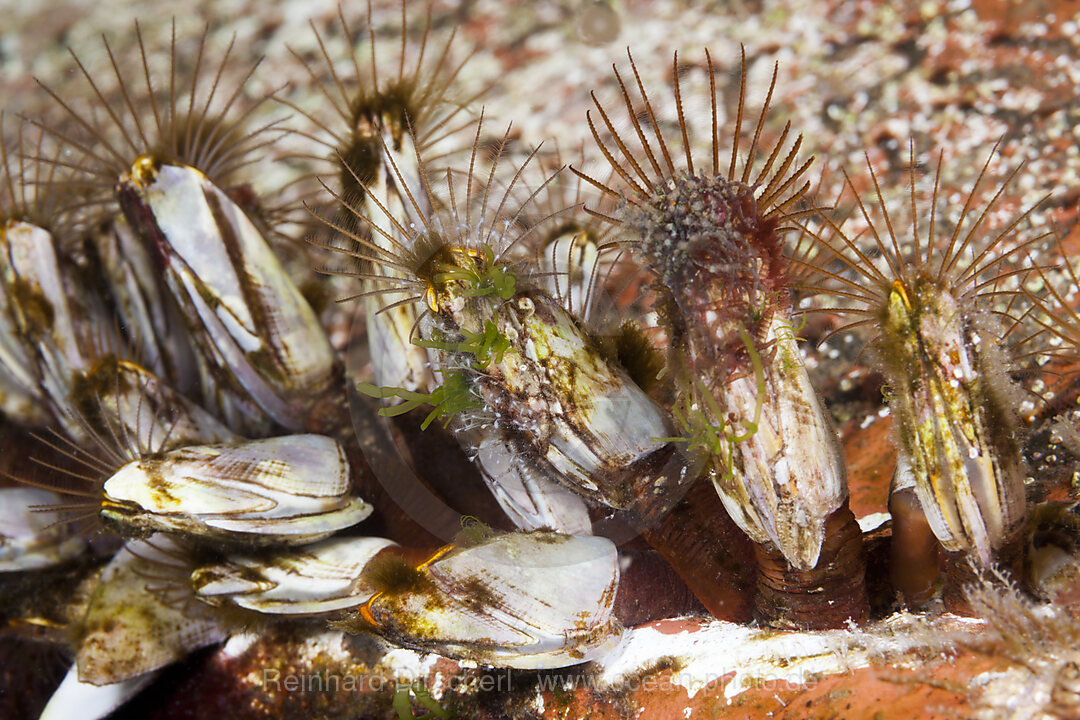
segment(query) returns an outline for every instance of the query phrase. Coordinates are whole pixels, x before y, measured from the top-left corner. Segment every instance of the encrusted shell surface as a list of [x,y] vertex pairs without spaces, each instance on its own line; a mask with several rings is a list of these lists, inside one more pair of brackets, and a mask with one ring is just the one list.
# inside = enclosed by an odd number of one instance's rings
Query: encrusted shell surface
[[76,656],[79,681],[96,685],[111,684],[135,678],[181,659],[198,648],[224,640],[227,634],[220,624],[208,616],[185,614],[184,608],[163,603],[159,596],[146,590],[147,576],[156,573],[159,563],[174,562],[165,552],[172,547],[167,539],[159,537],[151,541],[131,541],[106,566],[91,599],[80,633],[81,639]]
[[846,475],[834,429],[812,387],[790,324],[774,319],[765,342],[772,344],[771,355],[764,362],[761,388],[753,376],[740,375],[730,380],[719,401],[729,423],[747,437],[731,444],[731,456],[713,476],[714,484],[730,516],[756,542],[772,541],[794,568],[809,569],[817,565],[828,517],[847,499]]
[[[475,373],[474,381],[485,411],[497,416],[502,427],[542,462],[541,466],[550,477],[577,492],[619,509],[631,506],[637,498],[633,483],[626,481],[632,467],[666,451],[672,429],[665,413],[619,368],[605,358],[577,320],[554,299],[542,292],[525,292],[501,304],[483,297],[469,302],[436,325],[421,323],[426,336],[447,336],[459,331],[482,332],[485,324],[492,321],[511,347]],[[451,365],[462,362],[461,353],[443,353],[443,363]]]
[[1014,539],[1025,516],[1026,502],[1016,441],[1011,432],[1010,409],[1001,406],[984,379],[993,340],[968,309],[961,308],[951,294],[927,284],[917,289],[914,304],[901,289],[891,293],[886,328],[895,356],[884,360],[895,369],[890,379],[895,383],[893,403],[900,443],[897,474],[900,483],[913,485],[931,527],[945,549],[970,551],[988,566],[995,551]]

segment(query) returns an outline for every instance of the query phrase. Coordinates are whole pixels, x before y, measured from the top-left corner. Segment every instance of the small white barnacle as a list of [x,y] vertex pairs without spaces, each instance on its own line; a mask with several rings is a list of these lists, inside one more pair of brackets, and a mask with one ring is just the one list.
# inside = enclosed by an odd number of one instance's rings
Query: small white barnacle
[[351,492],[350,467],[342,447],[329,437],[308,434],[233,443],[189,446],[132,460],[118,469],[104,483],[100,513],[103,521],[123,534],[138,535],[161,531],[252,544],[302,544],[325,538],[368,517],[374,508]]

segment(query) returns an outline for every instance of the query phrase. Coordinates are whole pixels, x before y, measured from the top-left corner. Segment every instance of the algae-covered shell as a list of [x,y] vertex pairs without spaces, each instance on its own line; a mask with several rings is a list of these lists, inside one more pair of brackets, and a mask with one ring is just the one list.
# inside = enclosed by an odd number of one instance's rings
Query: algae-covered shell
[[497,536],[469,547],[449,546],[415,569],[409,581],[379,593],[360,609],[361,621],[346,623],[346,627],[372,627],[395,643],[456,658],[471,659],[486,665],[530,669],[554,668],[578,664],[614,646],[621,636],[621,627],[612,614],[620,574],[615,545],[607,538],[537,532]]
[[1002,359],[991,355],[997,340],[977,314],[961,308],[950,294],[927,283],[918,288],[914,309],[905,292],[894,292],[883,334],[893,343],[908,374],[895,373],[892,377],[895,387],[893,407],[900,440],[899,467],[909,474],[932,530],[947,550],[972,552],[987,566],[996,550],[1014,541],[1024,519],[1026,504],[1017,443],[1013,435],[1011,412],[989,388],[990,365]]
[[196,598],[213,605],[231,605],[265,614],[280,615],[304,615],[337,611],[357,606],[367,601],[377,590],[362,577],[362,569],[379,552],[389,547],[397,547],[392,541],[380,538],[351,537],[330,539],[300,548],[280,550],[259,554],[231,554],[222,562],[196,568],[190,576]]
[[183,551],[166,538],[158,537],[150,541],[131,541],[110,562],[103,571],[81,627],[76,661],[80,681],[96,685],[112,684],[140,676],[183,658],[194,650],[224,640],[227,634],[223,627],[209,615],[185,612],[186,606],[166,603],[160,595],[146,591],[147,576],[159,572],[161,564],[175,564],[175,553]]
[[716,421],[724,420],[743,430],[746,437],[725,442],[719,468],[713,472],[713,482],[730,516],[756,542],[772,542],[793,567],[804,570],[816,567],[825,537],[826,520],[847,500],[846,474],[835,433],[817,393],[813,390],[790,324],[775,318],[769,325],[765,342],[772,352],[761,360],[761,377],[741,375],[729,380],[715,401],[721,411]]
[[535,462],[553,479],[579,493],[615,508],[629,508],[645,494],[667,490],[665,481],[681,479],[669,476],[663,467],[674,447],[665,438],[673,433],[667,414],[618,367],[607,358],[581,324],[554,299],[542,291],[525,291],[502,303],[478,297],[436,321],[420,324],[426,338],[450,338],[462,333],[484,334],[494,329],[506,344],[506,352],[471,355],[467,352],[442,352],[444,367],[476,360],[466,368],[486,413],[491,413],[511,440],[528,448],[528,455],[519,453],[523,462]]
[[331,438],[315,435],[297,435],[231,444],[189,446],[131,461],[119,469],[105,483],[101,515],[106,522],[134,534],[162,531],[258,544],[281,543],[296,544],[312,542],[359,522],[371,514],[373,507],[351,493],[350,467],[341,446]]

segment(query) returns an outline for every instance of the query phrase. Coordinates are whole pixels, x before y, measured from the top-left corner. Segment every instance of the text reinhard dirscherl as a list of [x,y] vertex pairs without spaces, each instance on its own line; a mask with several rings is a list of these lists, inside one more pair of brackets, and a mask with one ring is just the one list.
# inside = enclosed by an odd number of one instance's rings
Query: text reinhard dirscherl
[[[263,689],[290,692],[379,692],[385,690],[392,690],[401,683],[394,679],[375,674],[323,673],[300,674],[284,673],[277,669],[265,668],[262,675]],[[444,690],[454,691],[466,684],[471,692],[502,692],[509,691],[511,687],[511,676],[507,673],[473,676],[449,676],[443,684]]]
[[[538,691],[566,692],[581,689],[595,689],[610,693],[644,691],[668,692],[691,686],[713,688],[721,692],[731,679],[733,672],[719,672],[708,682],[699,677],[683,677],[678,673],[664,673],[639,676],[629,676],[613,682],[599,682],[597,676],[587,673],[543,673],[530,676],[527,681]],[[262,688],[279,692],[378,692],[396,689],[403,681],[376,674],[320,673],[301,674],[285,673],[277,669],[264,668],[262,675]],[[440,694],[460,692],[466,694],[511,691],[515,682],[520,683],[525,679],[513,675],[509,670],[473,675],[452,675],[439,679]],[[740,684],[745,688],[782,690],[800,686],[813,678],[813,672],[807,672],[805,678],[796,672],[782,678],[744,678]]]

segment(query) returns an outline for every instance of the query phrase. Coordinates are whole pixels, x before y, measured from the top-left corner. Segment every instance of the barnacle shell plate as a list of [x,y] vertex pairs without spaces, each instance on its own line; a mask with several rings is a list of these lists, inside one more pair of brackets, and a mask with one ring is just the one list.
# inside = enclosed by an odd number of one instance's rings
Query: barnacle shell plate
[[19,332],[19,321],[28,309],[20,305],[17,294],[13,292],[19,279],[25,251],[18,250],[22,245],[51,244],[51,238],[45,230],[23,222],[10,221],[0,228],[1,249],[0,266],[2,270],[3,290],[0,295],[0,363],[10,376],[14,386],[31,394],[40,401],[41,396],[37,389],[40,375],[34,359],[36,354],[34,349]]
[[476,461],[480,467],[486,484],[501,507],[518,527],[526,530],[551,529],[564,533],[587,535],[592,533],[592,524],[587,506],[581,496],[560,484],[543,472],[542,467],[525,459],[513,448],[511,439],[497,428],[486,429],[476,451]]
[[535,533],[502,535],[475,546],[454,549],[421,568],[429,584],[420,591],[377,595],[367,608],[380,629],[389,639],[404,645],[437,652],[447,656],[474,660],[486,665],[528,669],[556,668],[580,663],[615,646],[623,631],[612,613],[619,575],[616,546],[604,537]]
[[159,571],[160,564],[173,561],[168,553],[174,549],[167,539],[159,537],[152,541],[132,541],[112,559],[103,572],[90,603],[82,629],[83,635],[76,659],[80,681],[98,685],[115,683],[139,676],[181,659],[194,650],[223,640],[228,633],[209,616],[191,616],[178,606],[164,604],[157,595],[146,591],[147,576]]
[[[281,437],[229,445],[189,446],[127,463],[106,481],[103,513],[108,518],[162,530],[255,542],[305,543],[324,538],[369,516],[374,508],[350,493],[350,469],[342,447],[329,437],[308,434]],[[134,522],[123,516],[135,512]]]
[[300,294],[258,229],[237,205],[197,169],[185,166],[162,165],[154,168],[152,161],[144,157],[135,162],[129,177],[121,179],[122,197],[134,215],[150,215],[156,228],[153,234],[165,258],[170,282],[190,322],[197,317],[220,364],[266,412],[283,425],[297,430],[303,427],[304,404],[313,400],[309,393],[323,388],[333,376],[338,360],[314,312]]
[[305,547],[269,555],[232,555],[224,562],[196,569],[191,575],[192,584],[199,599],[214,605],[229,604],[266,614],[301,615],[335,611],[357,606],[367,601],[376,592],[360,577],[364,566],[379,552],[396,544],[383,538],[356,537],[352,538],[333,538]]
[[[561,306],[543,293],[533,293],[506,303],[513,313],[511,323],[519,352],[508,352],[497,370],[489,368],[490,373],[501,380],[516,399],[506,411],[518,426],[528,428],[543,455],[568,486],[615,507],[627,507],[633,500],[619,482],[610,483],[611,476],[618,476],[628,466],[662,448],[672,431],[660,408],[621,371],[611,366],[577,323]],[[481,388],[490,389],[492,384],[481,382]]]
[[213,416],[161,381],[157,376],[140,366],[126,361],[119,361],[115,366],[108,364],[99,369],[112,375],[102,382],[98,397],[99,408],[104,420],[116,425],[111,434],[119,439],[133,439],[139,446],[131,450],[147,449],[152,452],[161,452],[192,444],[229,443],[239,442],[240,438]]
[[984,364],[978,343],[978,326],[947,292],[919,287],[919,312],[914,314],[903,293],[895,290],[890,297],[888,327],[899,339],[908,336],[903,346],[909,357],[911,379],[903,378],[894,403],[901,446],[898,472],[908,474],[931,527],[945,549],[973,551],[987,565],[993,552],[1009,540],[1022,520],[1025,508],[1024,490],[1015,450],[1008,442],[995,444],[991,424],[1002,417],[981,375]]
[[[767,341],[774,343],[771,359],[767,363],[761,416],[753,435],[735,444],[736,466],[728,476],[714,476],[714,485],[731,517],[756,542],[772,541],[795,568],[806,569],[816,567],[824,538],[826,520],[847,498],[846,474],[834,430],[814,393],[790,324],[776,318],[769,326]],[[751,421],[760,391],[752,376],[742,375],[729,382],[724,399],[733,418]]]

